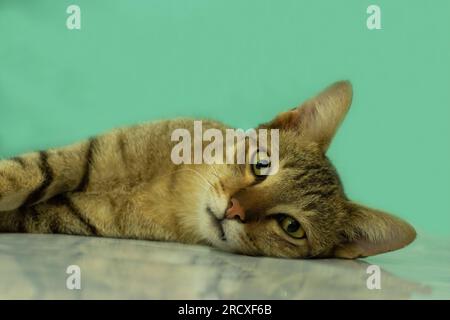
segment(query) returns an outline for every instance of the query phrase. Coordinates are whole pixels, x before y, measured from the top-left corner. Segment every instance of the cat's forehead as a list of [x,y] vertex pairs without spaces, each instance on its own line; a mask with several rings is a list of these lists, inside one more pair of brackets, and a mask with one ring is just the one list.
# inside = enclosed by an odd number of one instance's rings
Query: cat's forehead
[[287,168],[306,169],[312,167],[316,168],[317,166],[328,168],[334,171],[334,167],[322,151],[318,145],[310,142],[303,141],[297,137],[286,136],[286,138],[280,141],[279,150],[279,157],[282,167]]
[[346,199],[340,178],[336,169],[329,159],[326,156],[317,146],[299,141],[293,142],[285,145],[280,145],[280,165],[279,178],[285,186],[284,190],[285,196],[295,203],[299,203],[310,208],[321,205],[337,198]]

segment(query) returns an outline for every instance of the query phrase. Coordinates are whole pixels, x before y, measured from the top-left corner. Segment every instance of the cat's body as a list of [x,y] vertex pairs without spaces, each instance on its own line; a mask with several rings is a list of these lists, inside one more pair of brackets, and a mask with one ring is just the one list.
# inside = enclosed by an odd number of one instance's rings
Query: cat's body
[[[222,249],[246,254],[291,257],[326,257],[333,256],[351,258],[370,255],[397,249],[411,242],[415,236],[414,229],[406,223],[390,215],[352,203],[346,197],[336,172],[324,154],[351,101],[351,88],[348,82],[339,82],[300,107],[284,113],[260,128],[280,128],[280,143],[279,147],[280,169],[276,175],[260,178],[250,164],[174,164],[171,160],[172,143],[170,134],[176,129],[183,128],[193,132],[193,120],[185,119],[162,121],[120,129],[71,146],[28,154],[0,161],[0,232],[57,233],[209,244]],[[204,128],[215,128],[224,132],[226,126],[216,121],[203,121]]]
[[[170,139],[171,131],[180,128],[192,129],[192,120],[181,119],[162,121],[119,129],[71,146],[32,153],[1,161],[0,166],[1,187],[0,210],[8,210],[0,214],[0,231],[8,231],[42,233],[63,233],[98,236],[134,238],[157,240],[179,241],[192,243],[201,242],[201,238],[193,232],[189,232],[189,223],[181,227],[183,221],[189,220],[186,208],[192,200],[194,189],[189,184],[203,184],[200,174],[203,165],[175,165],[170,158],[172,145]],[[204,121],[203,125],[218,128],[225,128],[221,123]]]

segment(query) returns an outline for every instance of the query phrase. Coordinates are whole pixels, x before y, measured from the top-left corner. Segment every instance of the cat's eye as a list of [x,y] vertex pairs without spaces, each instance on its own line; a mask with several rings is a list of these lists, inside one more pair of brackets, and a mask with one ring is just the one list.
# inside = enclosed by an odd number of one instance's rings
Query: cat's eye
[[253,161],[252,166],[252,170],[253,174],[257,177],[261,177],[263,178],[267,176],[271,165],[269,156],[266,153],[262,152],[257,152],[255,155],[256,159]]
[[294,238],[299,239],[305,238],[306,234],[304,230],[301,226],[299,222],[295,219],[289,216],[285,215],[280,215],[277,219],[280,226],[287,234]]

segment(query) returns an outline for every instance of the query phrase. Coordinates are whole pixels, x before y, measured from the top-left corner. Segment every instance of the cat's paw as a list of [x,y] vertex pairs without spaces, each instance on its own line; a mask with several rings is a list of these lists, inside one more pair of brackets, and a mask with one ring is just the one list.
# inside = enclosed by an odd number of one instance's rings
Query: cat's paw
[[21,158],[13,158],[0,161],[0,211],[9,211],[18,208],[27,198],[30,193],[33,189],[33,184],[35,179],[29,177],[27,173],[25,160]]

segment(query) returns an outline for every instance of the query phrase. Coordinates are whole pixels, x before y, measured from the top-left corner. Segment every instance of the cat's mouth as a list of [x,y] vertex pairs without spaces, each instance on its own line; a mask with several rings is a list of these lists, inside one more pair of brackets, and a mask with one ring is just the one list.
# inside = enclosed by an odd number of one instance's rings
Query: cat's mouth
[[212,222],[212,223],[216,228],[218,231],[219,237],[222,241],[226,241],[226,236],[221,222],[222,222],[223,218],[222,220],[217,219],[217,218],[212,209],[208,206],[206,209],[207,213],[210,215]]

